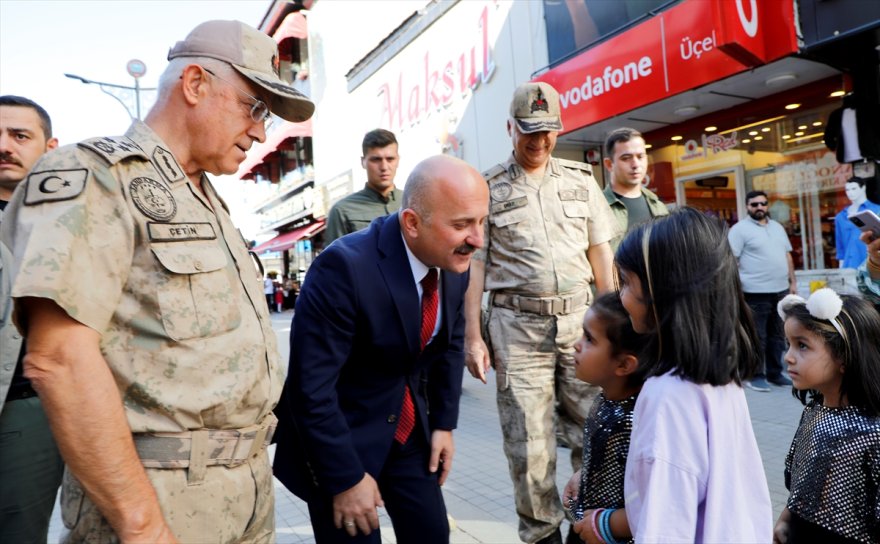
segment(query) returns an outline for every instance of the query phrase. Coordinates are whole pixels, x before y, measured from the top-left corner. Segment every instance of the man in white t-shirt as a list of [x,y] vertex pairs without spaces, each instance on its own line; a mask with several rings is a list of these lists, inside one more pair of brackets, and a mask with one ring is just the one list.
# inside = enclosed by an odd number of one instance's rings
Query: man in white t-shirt
[[783,373],[782,354],[785,348],[782,322],[776,311],[777,302],[787,294],[797,292],[793,261],[791,255],[792,248],[787,233],[780,223],[769,218],[768,211],[769,199],[764,191],[751,191],[746,196],[748,217],[741,220],[730,229],[728,237],[733,253],[738,262],[740,277],[746,301],[752,311],[765,359],[763,367],[750,382],[744,384],[757,391],[770,392],[770,383],[780,386],[790,386],[793,382]]

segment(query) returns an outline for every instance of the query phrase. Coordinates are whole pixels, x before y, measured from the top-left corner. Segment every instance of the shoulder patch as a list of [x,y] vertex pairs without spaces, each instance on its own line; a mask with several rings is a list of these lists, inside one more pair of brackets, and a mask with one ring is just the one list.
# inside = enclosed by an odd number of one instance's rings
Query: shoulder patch
[[501,174],[505,172],[506,170],[504,166],[500,164],[498,164],[483,172],[482,175],[487,182]]
[[588,173],[592,176],[592,166],[588,164],[577,161],[570,160],[564,159],[557,159],[560,165],[569,168],[579,169]]
[[85,187],[89,171],[85,168],[78,169],[52,170],[31,173],[27,178],[24,205],[29,206],[47,202],[70,200],[75,198],[82,193]]
[[159,222],[168,222],[176,215],[177,205],[172,193],[164,184],[147,177],[136,177],[129,184],[129,194],[132,201],[141,213]]
[[82,141],[76,145],[90,150],[104,158],[110,165],[115,164],[128,157],[135,156],[148,159],[142,148],[132,140],[124,136],[118,136],[114,137],[98,137]]

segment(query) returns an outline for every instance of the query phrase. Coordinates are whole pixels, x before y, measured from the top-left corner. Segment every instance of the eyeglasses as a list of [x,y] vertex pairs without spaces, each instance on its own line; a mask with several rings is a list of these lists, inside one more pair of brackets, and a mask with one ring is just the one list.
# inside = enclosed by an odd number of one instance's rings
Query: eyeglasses
[[749,207],[767,207],[768,205],[768,201],[764,201],[762,202],[755,202],[749,203]]
[[265,102],[244,91],[234,84],[217,75],[209,69],[202,67],[206,72],[218,79],[231,86],[239,92],[254,101],[251,106],[250,112],[250,116],[254,122],[265,123],[270,118],[271,114],[269,107]]

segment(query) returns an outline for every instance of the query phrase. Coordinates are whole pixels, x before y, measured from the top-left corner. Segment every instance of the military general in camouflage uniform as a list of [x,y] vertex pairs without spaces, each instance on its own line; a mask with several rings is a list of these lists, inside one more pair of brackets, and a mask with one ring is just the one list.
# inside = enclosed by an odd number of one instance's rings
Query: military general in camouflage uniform
[[[524,542],[562,542],[559,528],[564,516],[555,480],[556,460],[556,424],[572,450],[572,465],[580,467],[583,422],[596,388],[575,379],[572,348],[581,335],[582,317],[592,297],[590,283],[595,280],[598,290],[612,289],[612,255],[608,242],[616,232],[616,221],[594,179],[589,165],[551,157],[561,125],[558,93],[547,83],[531,83],[520,86],[514,94],[507,127],[515,149],[511,158],[485,173],[491,198],[485,246],[474,256],[467,299],[466,362],[471,375],[485,382],[491,356],[496,373],[498,407],[520,523],[518,533]],[[480,305],[483,291],[489,291],[488,340],[492,353],[480,335]]]
[[315,105],[277,76],[277,44],[266,35],[237,21],[212,21],[200,25],[169,51],[169,65],[160,79],[157,103],[142,123],[136,120],[124,136],[92,139],[48,153],[15,192],[2,225],[2,236],[16,257],[13,285],[17,323],[29,336],[24,370],[39,394],[67,466],[62,489],[63,518],[72,542],[269,542],[274,540],[274,491],[266,447],[274,427],[272,412],[283,385],[283,372],[260,284],[245,243],[206,175],[235,173],[252,143],[265,141],[265,124],[270,112],[297,123],[310,117]]

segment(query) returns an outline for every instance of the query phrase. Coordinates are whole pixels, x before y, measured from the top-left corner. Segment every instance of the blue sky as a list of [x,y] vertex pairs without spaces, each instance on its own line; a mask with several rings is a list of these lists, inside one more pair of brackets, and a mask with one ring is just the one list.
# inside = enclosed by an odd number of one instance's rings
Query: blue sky
[[[169,47],[186,36],[193,27],[207,19],[237,19],[257,27],[270,5],[269,0],[212,0],[184,1],[153,0],[149,1],[129,0],[78,1],[0,0],[0,93],[25,96],[41,104],[51,115],[55,134],[63,145],[94,136],[123,134],[131,121],[122,105],[97,87],[66,78],[63,73],[73,73],[89,79],[130,86],[135,83],[126,70],[127,61],[136,58],[146,63],[147,71],[141,82],[142,87],[155,87],[166,62],[165,58]],[[142,94],[142,113],[148,109],[149,96]]]

